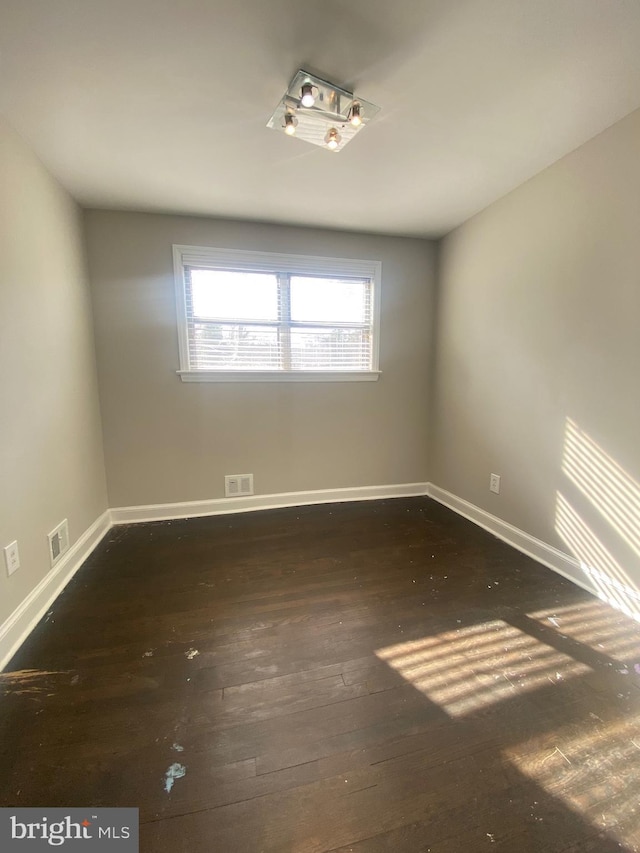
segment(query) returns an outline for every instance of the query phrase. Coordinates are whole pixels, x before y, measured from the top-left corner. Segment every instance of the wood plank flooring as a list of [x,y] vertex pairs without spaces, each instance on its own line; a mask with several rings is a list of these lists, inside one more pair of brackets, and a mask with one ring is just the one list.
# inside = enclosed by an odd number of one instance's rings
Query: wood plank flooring
[[640,626],[425,497],[278,510],[115,528],[79,573],[0,678],[0,804],[4,806],[136,806],[141,810],[141,850],[147,853],[378,853],[382,851],[449,853],[609,853],[640,850],[640,673]]

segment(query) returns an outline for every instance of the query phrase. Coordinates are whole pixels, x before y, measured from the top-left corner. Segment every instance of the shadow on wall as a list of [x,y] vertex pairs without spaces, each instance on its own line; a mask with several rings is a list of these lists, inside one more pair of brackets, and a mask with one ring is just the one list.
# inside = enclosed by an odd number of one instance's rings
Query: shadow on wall
[[[640,485],[586,433],[571,419],[567,418],[562,465],[562,471],[576,495],[575,503],[582,501],[585,511],[582,515],[564,493],[557,492],[555,526],[557,532],[580,563],[581,568],[601,598],[634,619],[640,622],[640,593],[637,579],[640,579]],[[584,517],[589,511],[595,523],[589,523]],[[593,529],[595,525],[598,529],[598,536]]]

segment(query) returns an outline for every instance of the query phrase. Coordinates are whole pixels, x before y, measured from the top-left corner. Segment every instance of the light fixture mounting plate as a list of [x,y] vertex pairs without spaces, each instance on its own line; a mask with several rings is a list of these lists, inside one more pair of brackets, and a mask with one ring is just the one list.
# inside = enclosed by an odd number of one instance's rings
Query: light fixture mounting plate
[[[286,125],[285,115],[293,115],[297,120],[294,136],[325,149],[337,152],[343,149],[368,123],[379,112],[379,107],[332,83],[301,69],[296,72],[289,86],[266,126],[284,133]],[[311,85],[314,98],[313,106],[302,105],[302,88],[306,85]],[[335,129],[338,133],[340,140],[338,147],[331,149],[327,147],[326,138],[330,129]],[[360,125],[353,125],[350,120],[351,112],[355,103],[359,106]]]

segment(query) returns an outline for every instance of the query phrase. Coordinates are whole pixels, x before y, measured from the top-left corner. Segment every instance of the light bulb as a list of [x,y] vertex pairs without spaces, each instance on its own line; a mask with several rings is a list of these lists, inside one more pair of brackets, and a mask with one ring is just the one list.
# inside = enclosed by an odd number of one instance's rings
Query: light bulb
[[313,92],[313,87],[311,83],[304,83],[301,88],[301,105],[308,108],[313,106],[315,102],[315,98]]
[[325,137],[325,142],[328,148],[335,150],[338,146],[341,140],[341,138],[336,128],[331,128],[328,132]]
[[361,106],[358,102],[354,102],[351,109],[350,116],[350,122],[354,127],[358,127],[362,125]]
[[284,130],[287,135],[293,135],[296,133],[296,129],[298,122],[296,118],[291,113],[286,113],[284,118],[285,122],[284,126]]

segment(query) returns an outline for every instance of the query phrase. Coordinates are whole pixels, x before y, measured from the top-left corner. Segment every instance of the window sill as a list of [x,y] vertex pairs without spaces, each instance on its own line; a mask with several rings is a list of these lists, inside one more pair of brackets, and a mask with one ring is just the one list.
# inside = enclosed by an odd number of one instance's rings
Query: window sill
[[228,371],[182,370],[177,372],[183,382],[194,382],[199,383],[208,382],[243,383],[250,382],[254,383],[269,382],[342,382],[365,381],[377,381],[382,371],[287,371]]

